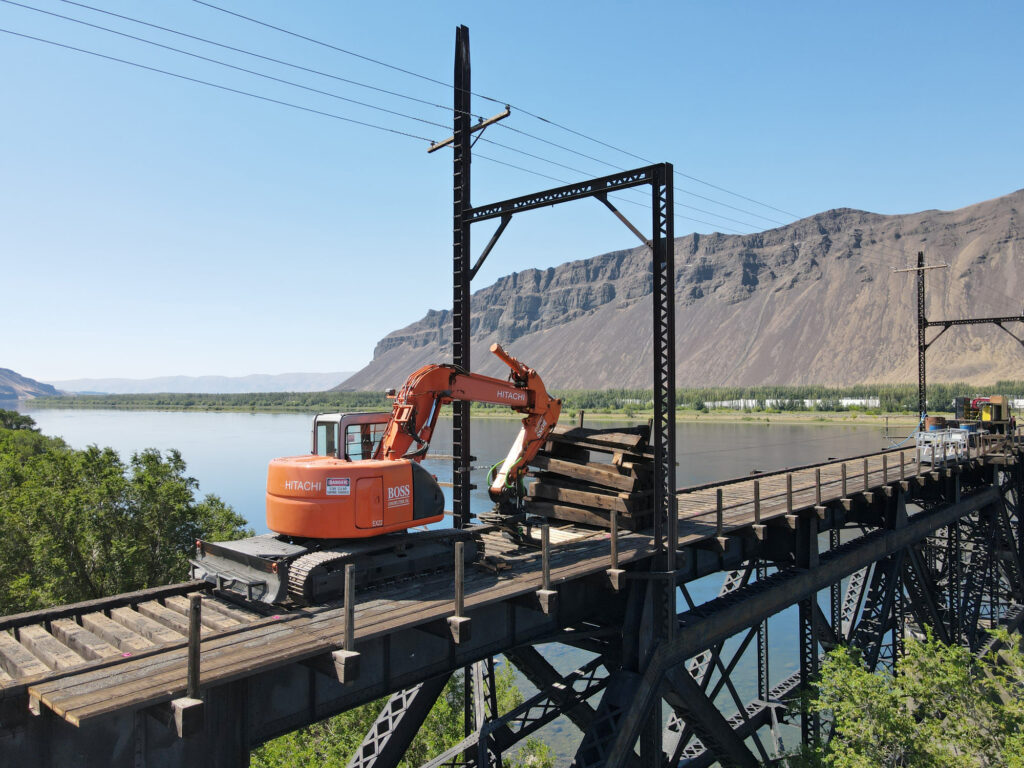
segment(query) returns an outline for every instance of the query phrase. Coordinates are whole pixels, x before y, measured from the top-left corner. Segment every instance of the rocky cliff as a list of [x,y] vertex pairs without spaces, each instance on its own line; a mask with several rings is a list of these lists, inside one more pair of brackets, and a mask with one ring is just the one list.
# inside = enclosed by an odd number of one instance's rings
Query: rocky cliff
[[[916,381],[916,296],[914,275],[891,270],[916,263],[916,252],[924,250],[928,264],[949,264],[949,268],[927,272],[928,319],[1020,314],[1024,305],[1024,236],[1020,214],[1023,191],[957,210],[889,216],[849,209],[831,210],[770,231],[749,235],[688,235],[675,241],[677,377],[678,385],[851,384]],[[473,294],[473,367],[477,372],[503,376],[502,365],[486,351],[495,340],[540,372],[552,388],[651,387],[651,271],[649,250],[638,248],[507,276]],[[1024,379],[1024,348],[994,325],[953,328],[928,352],[930,381],[965,380],[982,385],[1001,379]],[[375,389],[399,385],[418,365],[451,360],[451,312],[431,310],[418,322],[389,334],[377,344],[372,363],[339,386],[344,389]],[[1024,324],[1011,328],[1024,338]]]
[[60,391],[48,384],[42,383],[21,375],[10,369],[0,368],[0,400],[32,398],[42,396],[52,396],[61,395]]

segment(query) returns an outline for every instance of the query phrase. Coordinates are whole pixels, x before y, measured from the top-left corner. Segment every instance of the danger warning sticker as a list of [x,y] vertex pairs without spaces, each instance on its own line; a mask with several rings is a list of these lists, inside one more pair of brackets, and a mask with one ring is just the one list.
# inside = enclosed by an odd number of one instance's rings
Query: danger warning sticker
[[350,495],[350,478],[326,478],[326,495],[337,495],[346,496]]

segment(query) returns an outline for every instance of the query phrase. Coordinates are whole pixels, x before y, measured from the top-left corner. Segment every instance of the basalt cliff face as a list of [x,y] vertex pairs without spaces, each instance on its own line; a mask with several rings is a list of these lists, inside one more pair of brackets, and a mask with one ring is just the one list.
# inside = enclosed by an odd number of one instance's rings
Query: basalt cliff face
[[[1023,191],[957,210],[890,216],[849,209],[832,210],[772,230],[750,235],[691,235],[675,239],[677,384],[686,385],[858,384],[916,382],[916,294],[914,274],[891,271],[916,263],[916,252],[923,251],[929,264],[949,264],[948,269],[927,271],[928,320],[1021,314],[1024,303],[1024,235],[1020,213]],[[651,387],[651,270],[649,250],[638,248],[507,276],[473,294],[472,357],[475,372],[504,376],[507,371],[486,349],[495,340],[542,374],[551,388]],[[950,329],[928,352],[929,380],[990,384],[999,379],[1024,379],[1024,347],[994,325]],[[340,389],[374,389],[397,386],[421,364],[451,361],[451,317],[448,311],[431,310],[418,322],[389,334],[376,345],[373,362],[340,385]],[[1024,338],[1024,324],[1006,326]]]

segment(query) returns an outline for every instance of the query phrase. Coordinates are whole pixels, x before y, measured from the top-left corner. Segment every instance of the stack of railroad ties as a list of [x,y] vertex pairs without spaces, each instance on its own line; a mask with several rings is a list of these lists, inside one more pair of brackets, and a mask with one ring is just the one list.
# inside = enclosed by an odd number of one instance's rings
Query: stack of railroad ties
[[[542,521],[550,524],[552,544],[561,543],[596,530],[608,530],[615,514],[619,530],[637,531],[651,527],[653,508],[653,449],[650,445],[650,425],[595,429],[559,425],[552,432],[545,446],[530,463],[525,485],[525,525],[511,532],[506,526],[502,534],[484,534],[483,539],[485,555],[509,558],[516,545],[535,543],[540,539],[535,523]],[[480,522],[501,524],[502,516],[483,514]],[[494,557],[485,557],[484,565],[495,563]]]

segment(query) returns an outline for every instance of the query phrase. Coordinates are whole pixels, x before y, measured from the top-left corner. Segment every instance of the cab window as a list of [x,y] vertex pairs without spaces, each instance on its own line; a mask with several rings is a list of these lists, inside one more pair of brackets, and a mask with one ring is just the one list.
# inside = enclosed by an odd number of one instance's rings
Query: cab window
[[345,447],[346,457],[352,460],[360,460],[373,458],[378,448],[385,431],[386,423],[376,424],[349,424],[345,430]]
[[318,455],[337,457],[337,424],[333,423],[318,423],[316,428],[315,453]]

